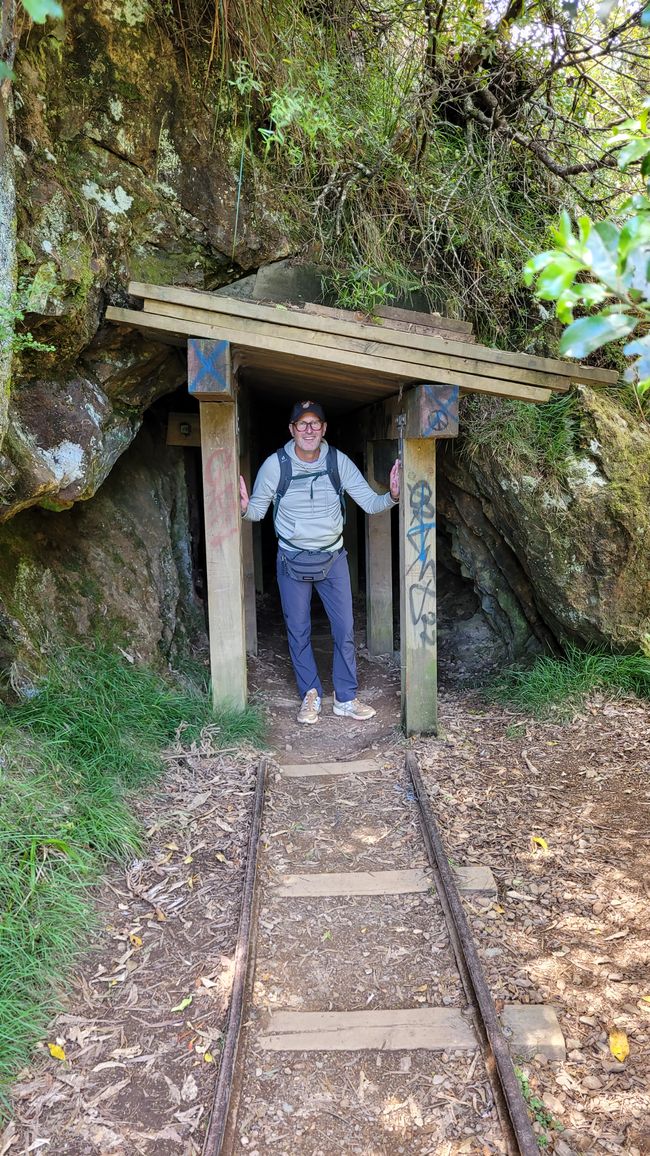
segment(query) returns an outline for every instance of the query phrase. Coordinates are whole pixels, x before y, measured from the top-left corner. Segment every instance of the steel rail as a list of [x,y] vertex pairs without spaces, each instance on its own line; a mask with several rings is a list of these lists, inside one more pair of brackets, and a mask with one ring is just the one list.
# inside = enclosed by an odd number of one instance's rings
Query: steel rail
[[505,1130],[516,1144],[515,1152],[522,1156],[539,1156],[539,1145],[531,1125],[526,1104],[516,1076],[513,1064],[461,901],[416,759],[411,751],[406,756],[406,765],[420,810],[422,829],[431,864],[438,876],[440,897],[446,914],[459,969],[468,998],[474,1010],[485,1051],[487,1045],[486,1065],[492,1080],[496,1103],[501,1117],[506,1113]]
[[221,1060],[208,1128],[202,1151],[202,1156],[217,1156],[221,1153],[228,1123],[234,1074],[239,1050],[239,1044],[249,976],[252,965],[251,941],[254,930],[255,890],[259,841],[264,803],[267,764],[268,760],[264,757],[259,761],[248,845],[247,862],[235,955],[232,993]]

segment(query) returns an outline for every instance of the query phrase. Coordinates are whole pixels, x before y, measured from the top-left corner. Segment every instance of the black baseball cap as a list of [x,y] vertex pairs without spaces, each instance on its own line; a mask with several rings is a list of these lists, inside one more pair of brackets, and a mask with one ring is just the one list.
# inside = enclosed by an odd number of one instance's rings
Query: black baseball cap
[[291,425],[298,420],[306,413],[312,413],[322,421],[326,422],[325,413],[322,406],[318,403],[308,400],[296,402],[291,411],[289,422]]

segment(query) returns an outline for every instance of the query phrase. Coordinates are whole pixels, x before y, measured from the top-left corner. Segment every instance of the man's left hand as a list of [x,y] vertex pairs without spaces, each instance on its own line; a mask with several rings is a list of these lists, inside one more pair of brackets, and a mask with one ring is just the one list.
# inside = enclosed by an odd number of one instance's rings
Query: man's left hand
[[394,501],[398,500],[400,493],[400,476],[401,462],[397,458],[390,472],[390,493]]

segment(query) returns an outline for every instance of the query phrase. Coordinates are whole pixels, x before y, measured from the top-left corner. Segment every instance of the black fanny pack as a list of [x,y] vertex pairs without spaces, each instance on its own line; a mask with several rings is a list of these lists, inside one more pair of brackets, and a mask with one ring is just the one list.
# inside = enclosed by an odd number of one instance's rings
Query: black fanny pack
[[286,575],[292,579],[307,582],[317,582],[325,579],[334,563],[345,551],[342,549],[337,551],[317,551],[301,550],[290,556],[280,550],[280,563]]

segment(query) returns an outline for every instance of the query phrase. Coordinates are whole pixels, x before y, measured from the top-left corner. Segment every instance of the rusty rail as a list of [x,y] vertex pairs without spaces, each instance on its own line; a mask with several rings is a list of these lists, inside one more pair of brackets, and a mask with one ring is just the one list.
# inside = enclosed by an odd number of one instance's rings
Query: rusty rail
[[229,1120],[233,1084],[239,1049],[239,1045],[247,986],[254,960],[251,944],[254,938],[255,889],[259,840],[262,820],[267,766],[267,758],[261,758],[258,768],[249,841],[246,870],[235,957],[232,993],[216,1090],[211,1111],[210,1120],[203,1148],[203,1156],[217,1156],[221,1153]]
[[419,806],[423,833],[441,902],[446,916],[451,939],[464,988],[473,1011],[495,1097],[495,1102],[507,1142],[514,1156],[539,1156],[539,1146],[531,1125],[526,1104],[514,1070],[513,1064],[456,885],[415,756],[409,751],[406,755],[406,765]]

